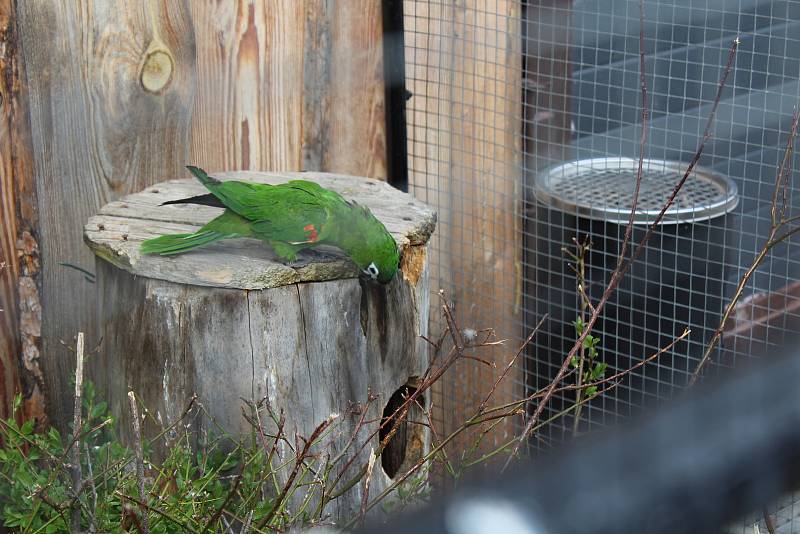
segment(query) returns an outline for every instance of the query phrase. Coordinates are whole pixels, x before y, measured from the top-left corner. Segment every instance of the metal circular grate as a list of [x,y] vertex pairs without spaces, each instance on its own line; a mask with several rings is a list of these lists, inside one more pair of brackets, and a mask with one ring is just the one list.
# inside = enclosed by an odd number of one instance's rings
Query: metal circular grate
[[[539,176],[535,185],[535,194],[538,200],[545,204],[582,217],[616,223],[627,223],[638,169],[638,160],[627,158],[597,158],[569,162],[550,169]],[[737,186],[732,180],[707,169],[695,167],[663,219],[661,224],[672,224],[705,220],[723,215],[733,210],[738,204]],[[645,159],[643,163],[643,172],[636,215],[633,221],[639,225],[653,222],[689,165],[683,162]]]

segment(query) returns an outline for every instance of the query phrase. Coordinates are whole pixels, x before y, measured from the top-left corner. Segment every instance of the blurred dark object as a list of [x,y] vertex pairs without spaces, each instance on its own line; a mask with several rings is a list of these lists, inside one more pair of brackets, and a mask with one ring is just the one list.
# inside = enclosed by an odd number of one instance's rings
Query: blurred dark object
[[771,356],[717,379],[631,425],[609,430],[577,442],[530,464],[520,463],[503,476],[473,480],[446,502],[436,502],[426,509],[366,532],[389,534],[397,532],[479,534],[501,532],[508,534],[539,534],[710,533],[770,502],[783,492],[800,487],[800,401],[797,384],[800,373],[800,352],[795,349],[785,356]]

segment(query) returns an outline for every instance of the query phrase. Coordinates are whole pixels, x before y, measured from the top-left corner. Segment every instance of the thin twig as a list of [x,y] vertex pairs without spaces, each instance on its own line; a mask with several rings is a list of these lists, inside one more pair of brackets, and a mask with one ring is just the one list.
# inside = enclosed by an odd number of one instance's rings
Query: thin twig
[[240,532],[240,534],[247,534],[249,531],[251,527],[252,520],[253,514],[253,510],[249,510],[247,517],[242,528]]
[[71,515],[71,529],[73,534],[77,534],[81,532],[80,524],[81,520],[81,509],[79,499],[77,499],[82,486],[82,478],[80,437],[82,422],[82,396],[83,374],[84,352],[84,332],[79,332],[77,336],[76,353],[75,388],[73,414],[73,446],[70,452],[72,487],[73,493],[76,497],[76,503],[73,503]]
[[[686,328],[683,333],[674,339],[668,344],[649,356],[632,366],[606,378],[598,380],[593,382],[585,383],[580,386],[574,384],[560,387],[556,389],[556,393],[560,393],[575,390],[579,387],[584,389],[589,387],[596,386],[611,382],[618,382],[627,375],[639,368],[649,363],[670,350],[680,341],[686,338],[692,331]],[[547,392],[547,388],[539,390],[524,398],[485,409],[484,413],[488,414],[512,408],[518,408],[531,401],[544,396]],[[581,403],[586,399],[581,399]]]
[[138,485],[139,497],[141,501],[140,506],[142,514],[142,527],[144,534],[149,534],[149,530],[147,506],[141,506],[141,504],[146,504],[147,499],[145,490],[144,469],[141,428],[137,404],[135,396],[133,391],[129,391],[128,396],[132,419],[132,425],[134,436],[134,448],[136,459],[136,472]]
[[[583,241],[579,241],[576,237],[572,239],[576,248],[576,253],[567,252],[572,258],[576,265],[572,267],[576,275],[576,286],[581,299],[580,313],[580,325],[585,325],[586,313],[587,307],[592,314],[595,307],[591,304],[591,300],[585,290],[586,278],[585,274],[586,268],[586,255],[590,245],[588,236],[586,236]],[[584,366],[586,362],[586,347],[583,343],[579,350],[578,363],[576,373],[576,384],[577,388],[575,392],[577,408],[576,408],[573,419],[573,436],[577,436],[579,431],[582,409],[581,400],[583,393]],[[578,331],[578,336],[582,333]]]
[[776,534],[776,527],[772,518],[766,506],[763,510],[763,515],[766,527],[769,533],[770,534]]
[[[121,498],[130,501],[139,506],[142,510],[151,511],[174,524],[178,526],[183,531],[190,532],[194,534],[200,534],[190,525],[183,523],[168,513],[156,507],[150,505],[145,501],[124,493],[117,489],[113,492]],[[146,521],[147,514],[145,512],[142,517],[142,532],[149,532]]]
[[644,0],[639,0],[639,17],[640,21],[639,38],[640,81],[642,100],[642,122],[639,152],[639,158],[633,196],[631,202],[631,210],[616,265],[608,285],[596,306],[588,323],[567,355],[544,397],[537,406],[525,429],[503,468],[506,469],[537,422],[543,411],[569,367],[571,360],[583,346],[584,340],[589,333],[622,276],[627,250],[632,234],[642,178],[644,157],[648,130],[647,85],[645,69],[644,24]]
[[[432,412],[434,403],[431,401],[427,409],[422,411],[428,420],[432,436],[432,445],[435,446],[442,441],[433,422]],[[442,449],[442,457],[445,468],[453,476],[455,476],[455,470],[447,454],[446,450]]]
[[572,389],[593,387],[610,382],[616,381],[631,373],[638,368],[643,366],[665,353],[669,351],[679,342],[687,337],[692,332],[687,327],[682,334],[673,339],[666,345],[653,354],[630,367],[611,376],[596,381],[584,383],[582,386],[564,386],[557,389],[558,392],[571,390]]
[[308,439],[304,441],[304,447],[296,453],[295,465],[283,487],[282,491],[276,499],[270,512],[255,525],[257,529],[263,528],[269,523],[282,507],[289,491],[292,487],[302,465],[305,459],[309,454],[311,446],[318,440],[321,434],[332,424],[336,417],[331,416],[317,426]]
[[235,481],[228,493],[225,500],[223,502],[209,519],[200,534],[203,534],[208,531],[221,516],[224,510],[234,497],[242,481],[244,474],[244,469],[243,467],[236,477]]
[[168,426],[163,428],[161,431],[152,438],[148,440],[148,444],[152,444],[158,441],[162,437],[168,434],[175,428],[180,425],[189,414],[194,407],[198,400],[197,394],[193,393],[186,406],[180,416]]
[[361,523],[365,520],[367,510],[367,506],[369,498],[370,483],[375,462],[377,458],[375,455],[373,450],[371,449],[366,471],[364,485],[364,489],[361,502],[360,513]]
[[495,393],[501,382],[508,374],[524,350],[529,345],[548,317],[546,313],[540,320],[506,366],[504,370],[501,374],[495,381],[492,387],[481,403],[478,408],[478,412],[482,413],[489,401]]
[[92,513],[90,527],[90,532],[96,532],[96,527],[94,513],[96,514],[98,497],[95,484],[90,452],[88,443],[84,443],[87,464],[88,478],[89,476],[88,482],[91,489],[92,497]]
[[721,337],[727,323],[734,311],[737,304],[744,292],[746,285],[773,247],[789,238],[800,230],[800,228],[795,228],[778,236],[778,232],[785,226],[785,212],[778,214],[776,206],[778,199],[777,193],[781,188],[781,182],[789,179],[791,162],[794,144],[797,136],[800,119],[800,112],[795,108],[783,160],[777,175],[771,216],[772,224],[766,242],[740,280],[735,291],[724,312],[719,324],[707,346],[701,359],[690,378],[688,386],[693,386],[699,378],[704,367],[708,362]]

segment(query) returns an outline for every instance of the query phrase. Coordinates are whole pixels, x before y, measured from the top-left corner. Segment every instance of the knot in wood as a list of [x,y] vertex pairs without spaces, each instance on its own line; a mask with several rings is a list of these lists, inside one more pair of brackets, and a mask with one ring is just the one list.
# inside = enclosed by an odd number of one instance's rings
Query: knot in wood
[[160,49],[148,52],[144,60],[140,74],[140,79],[142,86],[146,91],[156,94],[162,92],[169,84],[172,78],[174,67],[174,63],[170,54],[166,50]]

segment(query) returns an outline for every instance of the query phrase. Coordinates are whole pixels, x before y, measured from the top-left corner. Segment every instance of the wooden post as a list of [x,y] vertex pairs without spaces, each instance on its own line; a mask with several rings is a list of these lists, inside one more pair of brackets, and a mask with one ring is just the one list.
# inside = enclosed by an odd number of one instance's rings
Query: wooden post
[[[522,241],[520,184],[521,180],[521,70],[520,1],[500,0],[488,4],[480,0],[465,0],[453,3],[406,0],[406,70],[411,98],[408,103],[409,131],[409,190],[441,213],[440,229],[432,244],[432,284],[444,290],[453,301],[460,326],[474,328],[494,328],[499,338],[509,340],[504,348],[480,354],[497,364],[496,370],[468,360],[460,363],[457,382],[443,384],[438,401],[446,430],[472,416],[523,337],[521,306],[521,263]],[[522,365],[513,370],[494,399],[499,403],[519,398],[524,393]],[[519,421],[506,421],[482,445],[489,449],[509,438]],[[472,444],[473,436],[466,436],[454,447],[458,454]]]
[[[129,429],[126,393],[132,388],[163,427],[177,420],[194,392],[215,421],[231,433],[250,436],[251,426],[241,417],[242,398],[256,402],[266,397],[273,408],[286,414],[286,435],[309,437],[317,425],[333,414],[338,414],[336,431],[324,441],[326,450],[336,455],[357,431],[359,444],[375,431],[393,395],[422,376],[427,367],[427,348],[420,336],[427,333],[429,298],[426,245],[435,225],[435,215],[426,206],[380,181],[319,173],[278,173],[234,172],[215,176],[278,184],[296,178],[311,179],[371,208],[403,248],[401,272],[386,286],[359,281],[356,267],[335,248],[302,253],[291,267],[280,262],[269,249],[256,240],[227,240],[187,254],[165,257],[139,254],[140,241],[156,235],[192,231],[221,212],[218,208],[184,205],[159,206],[161,202],[203,193],[203,187],[192,179],[166,181],[107,205],[85,226],[85,240],[96,255],[99,298],[98,322],[102,327],[105,346],[92,368],[93,378],[121,421],[120,430]],[[404,443],[396,442],[381,469],[375,467],[370,487],[373,495],[384,489],[395,475],[426,450],[428,439],[424,425],[408,425]],[[328,511],[338,517],[352,517],[359,509],[363,484],[357,484]],[[358,455],[344,479],[349,479],[367,463],[370,447],[378,449],[377,432],[365,449],[353,448],[346,458]],[[210,421],[202,418],[192,423],[197,434],[214,429]],[[358,406],[368,406],[364,427],[358,427]],[[152,424],[143,433],[152,437],[157,430]],[[368,394],[378,395],[378,402],[367,403]]]
[[21,417],[36,420],[38,429],[47,423],[44,396],[45,385],[40,367],[42,316],[40,239],[36,189],[33,168],[33,156],[27,94],[25,87],[26,72],[21,49],[21,38],[12,0],[0,0],[0,126],[0,419],[9,417],[14,396],[21,392],[23,400]]

